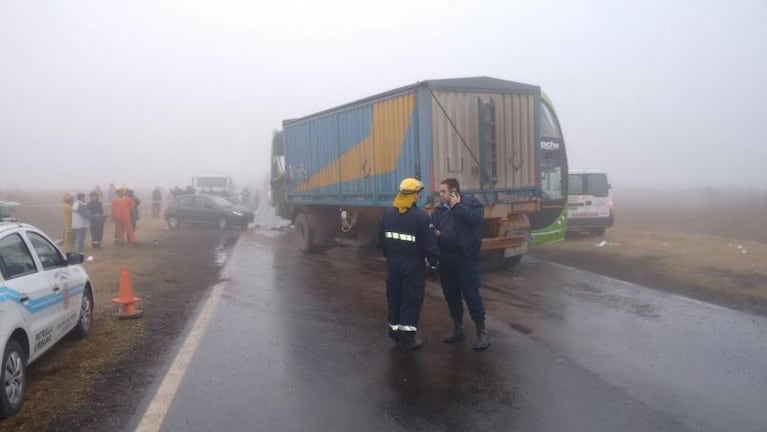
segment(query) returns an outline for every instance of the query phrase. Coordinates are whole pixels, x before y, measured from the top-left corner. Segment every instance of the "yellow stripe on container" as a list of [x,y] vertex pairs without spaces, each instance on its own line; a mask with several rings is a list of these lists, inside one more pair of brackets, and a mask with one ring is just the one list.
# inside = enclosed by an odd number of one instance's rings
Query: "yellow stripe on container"
[[376,103],[373,110],[373,122],[370,135],[344,154],[337,160],[325,167],[294,189],[295,193],[328,186],[394,171],[401,153],[414,108],[415,102],[415,94],[409,94]]

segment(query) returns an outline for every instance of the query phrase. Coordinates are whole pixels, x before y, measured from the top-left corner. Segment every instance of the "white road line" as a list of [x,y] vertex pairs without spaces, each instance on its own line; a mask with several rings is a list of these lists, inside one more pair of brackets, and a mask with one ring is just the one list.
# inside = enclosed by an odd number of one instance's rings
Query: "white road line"
[[206,301],[198,317],[175,358],[142,418],[135,432],[155,432],[160,430],[166,414],[172,402],[180,384],[190,364],[219,301],[225,286],[225,281],[215,285],[209,297]]

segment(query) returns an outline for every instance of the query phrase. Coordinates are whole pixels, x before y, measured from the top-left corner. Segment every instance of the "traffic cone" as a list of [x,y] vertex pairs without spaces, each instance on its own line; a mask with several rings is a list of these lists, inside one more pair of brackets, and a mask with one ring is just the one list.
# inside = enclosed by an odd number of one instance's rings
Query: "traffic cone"
[[143,314],[143,312],[137,309],[135,303],[142,299],[135,297],[127,267],[124,264],[121,269],[118,297],[111,300],[114,303],[119,304],[118,317],[120,319],[135,319],[140,318]]

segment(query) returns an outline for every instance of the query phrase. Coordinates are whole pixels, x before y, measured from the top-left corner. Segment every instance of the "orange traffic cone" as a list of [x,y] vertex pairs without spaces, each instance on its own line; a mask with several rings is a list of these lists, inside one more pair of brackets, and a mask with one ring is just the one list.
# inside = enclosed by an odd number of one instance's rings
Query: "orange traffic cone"
[[132,287],[131,280],[127,268],[124,264],[121,269],[121,273],[119,286],[118,297],[113,299],[112,302],[119,304],[118,317],[120,319],[135,319],[140,318],[143,314],[143,312],[137,309],[135,303],[141,299],[135,296]]

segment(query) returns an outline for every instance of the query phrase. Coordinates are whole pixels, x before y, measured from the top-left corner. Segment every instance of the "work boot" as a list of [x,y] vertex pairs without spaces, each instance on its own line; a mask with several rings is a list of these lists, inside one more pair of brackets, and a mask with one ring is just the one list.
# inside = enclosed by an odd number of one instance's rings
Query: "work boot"
[[416,332],[402,332],[401,337],[401,347],[408,350],[417,350],[421,348],[424,344],[422,340],[418,337]]
[[490,345],[489,336],[485,327],[484,321],[476,323],[477,330],[477,334],[475,342],[472,348],[476,351],[486,350]]
[[442,339],[443,343],[450,344],[456,343],[462,341],[465,337],[464,329],[462,321],[454,320],[454,325],[453,329],[450,334]]
[[401,341],[400,334],[400,332],[396,330],[389,329],[388,332],[389,337],[393,340],[396,345],[400,345]]

